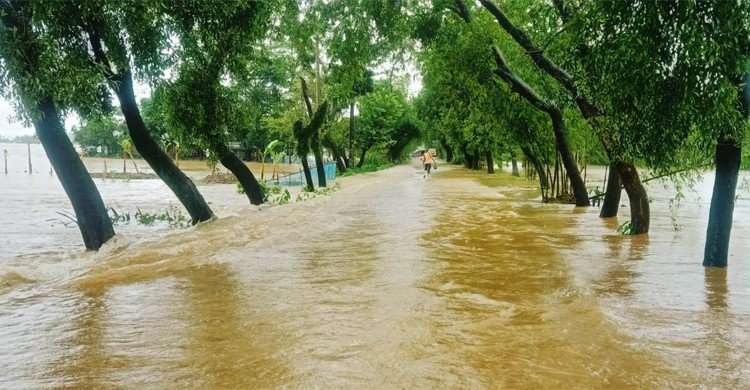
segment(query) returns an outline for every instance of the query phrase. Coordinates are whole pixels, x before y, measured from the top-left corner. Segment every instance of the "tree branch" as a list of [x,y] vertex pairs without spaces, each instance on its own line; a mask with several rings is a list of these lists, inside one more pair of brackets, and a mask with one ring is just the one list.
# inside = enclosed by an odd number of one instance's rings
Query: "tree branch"
[[303,99],[306,106],[307,112],[310,118],[313,118],[313,112],[312,105],[310,101],[308,89],[307,84],[304,78],[300,77],[302,93],[303,95]]
[[684,168],[677,170],[672,171],[644,179],[640,182],[645,183],[654,180],[660,179],[662,178],[672,176],[684,172],[710,167],[713,164],[705,164]]
[[87,30],[89,38],[89,43],[91,44],[94,55],[93,63],[101,68],[107,79],[111,81],[117,78],[120,74],[113,70],[109,61],[103,49],[100,36],[98,30],[95,26]]
[[543,54],[543,50],[536,46],[526,34],[512,23],[493,0],[480,0],[480,2],[495,18],[504,30],[522,47],[535,63],[540,68],[557,80],[561,85],[571,93],[583,116],[587,119],[593,118],[601,115],[601,110],[580,94],[574,82],[574,77],[549,59]]
[[540,95],[530,86],[523,80],[516,75],[508,66],[501,52],[497,46],[493,45],[492,50],[497,68],[494,73],[507,82],[511,86],[511,90],[519,94],[537,108],[547,113],[551,113],[554,111],[560,111],[548,100]]
[[573,88],[573,77],[544,56],[542,50],[536,46],[526,34],[512,23],[493,0],[480,0],[480,3],[494,16],[497,21],[530,56],[534,62],[561,83],[568,89]]

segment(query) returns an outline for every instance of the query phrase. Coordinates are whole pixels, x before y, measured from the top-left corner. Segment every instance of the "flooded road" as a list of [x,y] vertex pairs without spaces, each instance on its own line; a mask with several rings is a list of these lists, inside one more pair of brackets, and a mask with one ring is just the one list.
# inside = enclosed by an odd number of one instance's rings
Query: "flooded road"
[[14,274],[5,273],[5,289],[0,288],[0,388],[99,387],[138,388],[217,388],[320,387],[324,388],[545,387],[549,388],[696,387],[747,388],[750,383],[750,268],[743,258],[750,248],[747,201],[739,200],[728,271],[705,272],[701,262],[708,199],[686,200],[675,211],[677,231],[668,205],[669,191],[652,188],[654,215],[650,237],[622,237],[613,230],[628,217],[604,221],[597,218],[598,210],[539,204],[535,183],[501,174],[491,176],[442,165],[430,181],[423,180],[416,164],[343,179],[341,190],[331,195],[259,211],[247,207],[219,220],[165,236],[158,241],[119,239],[99,253],[79,252],[51,262],[42,255],[24,257],[25,269],[16,256],[1,265],[13,264]]

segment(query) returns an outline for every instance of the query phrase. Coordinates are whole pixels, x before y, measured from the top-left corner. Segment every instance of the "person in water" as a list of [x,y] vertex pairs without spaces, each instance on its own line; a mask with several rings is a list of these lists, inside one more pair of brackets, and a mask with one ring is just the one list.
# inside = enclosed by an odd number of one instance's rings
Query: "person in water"
[[423,178],[430,178],[431,168],[436,165],[434,158],[430,152],[420,151],[420,159],[424,167],[424,171]]

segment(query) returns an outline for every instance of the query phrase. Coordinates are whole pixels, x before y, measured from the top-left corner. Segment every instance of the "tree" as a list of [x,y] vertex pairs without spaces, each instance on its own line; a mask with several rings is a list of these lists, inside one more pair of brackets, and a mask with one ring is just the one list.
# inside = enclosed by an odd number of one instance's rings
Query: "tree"
[[[346,148],[333,136],[329,137],[325,128],[320,139],[332,153],[342,158],[347,166],[353,165],[356,136],[355,125],[356,121],[355,106],[359,97],[371,91],[374,74],[371,69],[383,63],[385,58],[394,53],[402,51],[401,46],[410,34],[410,24],[409,11],[419,6],[415,0],[398,0],[386,2],[366,0],[315,0],[307,2],[286,2],[279,12],[279,27],[274,35],[276,40],[282,41],[295,52],[298,67],[297,72],[311,81],[310,99],[317,106],[324,99],[329,101],[330,111],[329,124],[337,122],[337,117],[345,106],[349,111],[349,135],[348,139],[349,155],[344,152]],[[387,58],[394,66],[402,62],[396,58]],[[358,145],[355,149],[363,149]]]
[[[609,184],[600,216],[605,217],[616,216],[619,206],[620,183],[624,186],[629,197],[631,210],[631,231],[635,234],[647,233],[649,228],[650,210],[646,191],[641,182],[636,168],[627,156],[622,151],[616,136],[606,131],[611,129],[601,126],[602,122],[598,118],[604,113],[600,107],[592,103],[590,99],[580,91],[575,82],[575,77],[563,69],[547,57],[542,49],[536,46],[526,33],[515,25],[493,0],[480,0],[481,4],[494,16],[500,26],[526,51],[537,66],[555,79],[563,87],[570,92],[583,117],[591,122],[598,131],[603,145],[611,161]],[[558,1],[555,5],[560,13],[563,22],[567,22],[571,12],[566,10],[562,1]],[[582,40],[574,40],[576,49],[580,48]]]
[[[565,123],[561,109],[550,99],[541,95],[528,84],[511,69],[498,46],[491,42],[491,38],[488,42],[494,56],[496,68],[494,73],[510,85],[512,92],[517,93],[539,110],[548,114],[552,122],[553,132],[555,136],[557,148],[572,185],[576,206],[590,206],[587,192],[576,163],[570,150],[565,129]],[[471,11],[462,0],[456,0],[454,10],[466,23],[473,23]]]
[[123,139],[121,143],[122,148],[123,166],[123,173],[127,172],[126,171],[126,157],[129,157],[137,174],[140,173],[138,168],[134,160],[133,156],[134,148],[131,140],[127,139]]
[[743,77],[748,71],[750,36],[747,17],[750,12],[750,3],[730,1],[686,2],[645,2],[633,5],[593,0],[580,9],[580,17],[587,22],[572,30],[577,41],[592,43],[580,52],[580,64],[585,77],[580,78],[581,86],[609,114],[603,119],[622,142],[621,146],[627,153],[636,156],[657,172],[666,172],[702,164],[713,157],[717,171],[704,256],[704,266],[726,266],[737,174],[741,155],[741,143],[747,131],[747,107],[743,98]]
[[350,166],[353,160],[355,133],[355,108],[358,98],[372,92],[374,88],[373,72],[358,64],[353,57],[342,57],[342,65],[335,64],[331,66],[328,78],[330,86],[330,93],[333,97],[334,101],[341,100],[348,103],[349,111],[348,147],[349,151],[348,157],[344,154],[346,165]]
[[[146,1],[136,1],[124,2],[104,0],[98,0],[83,4],[72,2],[34,2],[33,6],[40,13],[48,32],[62,50],[59,56],[83,59],[76,73],[91,76],[81,81],[86,85],[97,87],[105,84],[114,91],[120,103],[120,108],[127,124],[129,136],[138,152],[178,198],[191,216],[193,224],[212,219],[214,214],[194,184],[175,164],[151,135],[137,104],[133,87],[133,69],[131,64],[145,75],[156,78],[168,63],[162,57],[162,49],[168,44],[166,32],[163,27],[165,20],[159,4]],[[91,103],[92,94],[82,95],[87,100],[78,104],[79,110],[89,111],[95,102]],[[107,91],[103,97],[106,101],[110,97]]]
[[[0,5],[0,84],[2,92],[15,97],[22,114],[31,121],[50,161],[55,170],[66,193],[71,202],[86,249],[98,249],[115,234],[113,227],[96,186],[83,165],[64,129],[55,99],[65,102],[61,97],[76,93],[77,80],[69,76],[67,65],[61,58],[51,55],[49,42],[41,40],[33,28],[34,14],[28,3],[12,0],[1,0]],[[56,85],[56,89],[50,89],[49,85]]]
[[87,153],[96,153],[97,148],[101,148],[101,156],[118,155],[122,152],[121,145],[124,127],[122,123],[117,121],[109,115],[97,115],[84,120],[83,124],[79,127],[74,126],[72,130],[73,140]]
[[[272,3],[266,2],[224,1],[219,4],[204,0],[193,0],[169,4],[166,11],[169,16],[171,30],[180,40],[180,46],[175,50],[182,61],[177,69],[178,78],[169,84],[167,91],[170,128],[182,139],[190,139],[211,152],[211,158],[217,159],[237,177],[251,203],[256,205],[264,202],[262,190],[257,180],[250,170],[229,148],[226,143],[230,129],[242,122],[245,114],[240,108],[240,97],[236,88],[232,88],[232,78],[240,78],[252,64],[250,60],[256,43],[266,30]],[[229,85],[223,85],[221,80],[225,77]]]
[[[395,88],[387,82],[381,82],[376,84],[374,92],[362,97],[360,105],[360,129],[356,135],[356,142],[360,149],[359,160],[356,167],[361,167],[365,161],[366,153],[376,145],[386,147],[398,144],[401,149],[419,134],[410,133],[415,129],[407,123],[412,119],[407,117],[410,109],[404,92]],[[406,131],[400,134],[399,130]]]
[[297,154],[303,159],[301,160],[306,181],[306,190],[310,192],[314,191],[314,186],[307,161],[307,157],[309,154],[311,137],[312,139],[314,133],[318,132],[325,120],[327,115],[328,105],[327,101],[323,101],[314,114],[311,116],[310,121],[305,127],[300,119],[294,123],[294,133],[297,140]]

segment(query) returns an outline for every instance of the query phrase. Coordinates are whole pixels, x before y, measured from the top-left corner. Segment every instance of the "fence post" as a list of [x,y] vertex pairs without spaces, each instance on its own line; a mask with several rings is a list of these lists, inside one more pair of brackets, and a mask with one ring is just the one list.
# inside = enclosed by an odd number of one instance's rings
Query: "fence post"
[[27,143],[28,159],[28,164],[29,174],[32,174],[32,164],[30,147],[30,143]]

